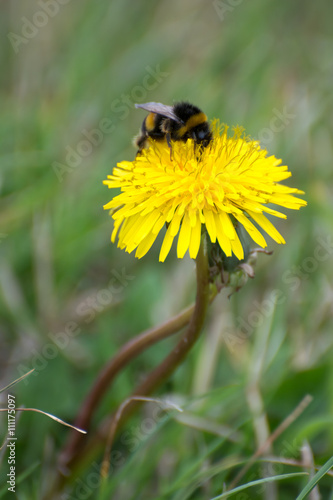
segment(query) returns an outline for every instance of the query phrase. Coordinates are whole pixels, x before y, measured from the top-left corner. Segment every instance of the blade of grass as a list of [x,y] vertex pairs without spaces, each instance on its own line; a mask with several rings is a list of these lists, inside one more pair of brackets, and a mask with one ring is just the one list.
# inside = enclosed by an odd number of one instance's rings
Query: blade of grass
[[[44,415],[63,425],[73,429],[78,432],[85,434],[88,432],[85,430],[70,424],[52,414],[49,413],[35,408],[15,408],[15,412],[20,411],[27,411],[36,412]],[[0,412],[4,412],[9,410],[8,409],[0,409]]]
[[272,433],[269,437],[257,450],[252,456],[248,462],[239,472],[231,483],[230,488],[233,488],[249,469],[259,456],[264,453],[275,440],[294,422],[312,401],[313,397],[310,395],[306,395],[299,404],[282,422]]
[[319,470],[313,477],[306,486],[305,486],[296,499],[297,500],[303,500],[311,491],[317,484],[321,479],[333,466],[333,457],[331,457]]
[[33,367],[33,369],[23,375],[9,384],[5,387],[1,389],[0,388],[0,393],[1,393],[8,389],[22,380],[31,374],[35,369]]
[[271,482],[273,481],[282,480],[290,478],[299,476],[308,475],[308,474],[304,472],[300,472],[298,473],[284,474],[261,479],[259,480],[252,481],[246,484],[237,487],[232,490],[226,492],[211,499],[209,500],[219,500],[223,498],[227,498],[232,495],[248,488],[265,483]]

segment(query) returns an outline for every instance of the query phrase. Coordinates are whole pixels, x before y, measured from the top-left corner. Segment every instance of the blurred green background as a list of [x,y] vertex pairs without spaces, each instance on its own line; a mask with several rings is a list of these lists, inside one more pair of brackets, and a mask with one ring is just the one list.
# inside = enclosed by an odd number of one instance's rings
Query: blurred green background
[[[288,244],[280,247],[268,239],[273,256],[259,255],[255,278],[228,300],[227,293],[219,295],[210,310],[203,336],[184,364],[159,392],[187,409],[181,422],[174,415],[161,420],[149,431],[141,428],[151,410],[144,406],[122,431],[134,434],[141,429],[133,447],[119,439],[116,445],[124,460],[111,473],[106,498],[139,499],[209,499],[221,493],[239,470],[238,461],[247,460],[308,393],[314,398],[303,414],[272,444],[269,455],[297,460],[301,465],[254,464],[241,483],[271,475],[305,470],[301,463],[307,451],[318,467],[330,458],[333,448],[332,219],[333,41],[332,30],[333,4],[327,1],[201,0],[163,1],[13,0],[0,3],[1,56],[0,257],[0,358],[2,387],[33,367],[35,373],[12,389],[18,406],[36,407],[73,423],[83,399],[103,365],[127,341],[147,327],[157,325],[193,301],[194,267],[190,259],[177,260],[174,250],[163,265],[158,263],[159,243],[140,261],[111,245],[112,221],[102,207],[113,195],[102,183],[118,161],[134,159],[132,141],[145,115],[133,105],[151,100],[168,104],[184,99],[200,106],[211,119],[215,117],[230,125],[241,125],[290,168],[293,175],[288,184],[304,190],[308,206],[277,223]],[[41,498],[47,479],[52,477],[58,454],[70,431],[40,414],[23,413],[17,424],[17,477],[32,464],[37,466],[17,487],[20,499]],[[97,412],[96,421],[115,409],[150,369],[160,362],[176,340],[172,338],[146,351],[120,375]],[[247,490],[235,499],[295,499],[307,480],[307,476]],[[327,475],[318,485],[322,499],[333,499],[333,479]],[[2,458],[0,481],[4,486],[8,467],[6,452]],[[273,292],[278,290],[284,299],[274,308]],[[7,420],[3,416],[0,423],[1,435],[6,436]],[[233,440],[225,439],[223,429],[236,433]],[[90,487],[88,498],[97,498],[97,487]],[[62,333],[68,328],[76,330],[72,339]],[[82,480],[88,477],[89,465],[81,473]],[[6,395],[2,394],[2,408],[7,405]]]

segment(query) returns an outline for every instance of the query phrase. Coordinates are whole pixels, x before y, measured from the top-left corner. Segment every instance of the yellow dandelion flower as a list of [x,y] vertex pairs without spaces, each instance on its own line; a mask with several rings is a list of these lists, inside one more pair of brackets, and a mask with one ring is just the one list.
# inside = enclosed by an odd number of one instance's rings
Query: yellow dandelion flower
[[166,143],[154,143],[132,162],[124,161],[118,164],[104,182],[109,188],[121,188],[121,192],[103,207],[108,210],[112,209],[112,216],[115,221],[111,241],[114,242],[119,230],[118,245],[129,253],[136,249],[136,257],[141,258],[148,252],[161,230],[168,225],[160,252],[159,260],[164,261],[170,250],[174,239],[178,233],[177,256],[182,259],[188,249],[191,258],[195,259],[199,249],[202,230],[204,226],[213,244],[216,240],[227,257],[234,253],[239,260],[243,258],[244,252],[233,222],[238,221],[258,245],[266,247],[266,240],[257,227],[262,229],[278,243],[285,243],[284,239],[264,214],[268,214],[281,218],[287,218],[284,214],[270,207],[271,203],[289,209],[297,209],[306,205],[305,201],[294,196],[305,192],[279,183],[291,176],[287,166],[281,165],[281,160],[267,154],[257,141],[248,139],[241,128],[235,128],[233,136],[228,137],[228,126],[219,127],[218,122],[215,126],[214,139],[199,155],[192,140],[171,142],[172,156]]

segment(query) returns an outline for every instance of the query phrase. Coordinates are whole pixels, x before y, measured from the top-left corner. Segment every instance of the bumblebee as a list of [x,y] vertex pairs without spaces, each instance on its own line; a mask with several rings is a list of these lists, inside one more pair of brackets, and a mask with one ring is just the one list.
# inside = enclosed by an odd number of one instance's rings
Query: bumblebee
[[171,151],[171,140],[185,142],[189,139],[193,139],[195,143],[202,147],[207,147],[212,139],[212,133],[205,114],[197,107],[187,102],[181,102],[177,103],[173,106],[169,106],[153,102],[142,104],[135,104],[135,108],[141,108],[149,112],[142,124],[139,135],[134,139],[134,143],[138,148],[137,155],[141,153],[144,148],[149,148],[149,139],[160,141],[166,141]]

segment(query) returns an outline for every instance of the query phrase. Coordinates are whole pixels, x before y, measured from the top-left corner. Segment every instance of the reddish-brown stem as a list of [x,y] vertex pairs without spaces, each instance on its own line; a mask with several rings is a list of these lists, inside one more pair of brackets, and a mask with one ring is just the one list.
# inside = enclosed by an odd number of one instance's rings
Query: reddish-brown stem
[[[160,365],[154,369],[138,387],[137,387],[131,396],[146,396],[152,393],[156,389],[168,378],[184,359],[200,335],[205,317],[209,298],[209,276],[207,252],[205,239],[203,237],[196,263],[197,289],[196,301],[189,325],[185,333],[176,346]],[[109,417],[102,422],[99,428],[91,441],[82,449],[80,454],[76,454],[69,465],[72,470],[76,469],[86,461],[91,459],[95,452],[97,446],[101,444],[108,436],[113,417]],[[122,424],[133,412],[140,403],[140,401],[132,401],[124,410],[118,424]]]
[[[187,325],[194,310],[194,305],[193,304],[171,319],[159,326],[146,331],[127,342],[105,366],[100,373],[89,393],[83,403],[75,422],[75,426],[87,430],[89,429],[92,417],[105,393],[112,383],[118,373],[134,358],[151,345],[174,334]],[[60,458],[61,467],[67,467],[80,450],[84,442],[75,432],[72,432]]]
[[[142,402],[139,398],[149,395],[165,381],[168,379],[185,358],[188,353],[199,337],[202,330],[207,308],[209,296],[209,275],[208,262],[205,237],[203,237],[196,263],[197,289],[196,300],[194,310],[188,327],[185,333],[173,350],[170,353],[146,378],[135,390],[132,395],[132,401],[124,406],[120,415],[113,416],[109,428],[106,451],[109,456],[115,434],[116,427],[128,417],[133,411],[136,406]],[[103,468],[102,473],[104,477],[107,475],[108,468],[106,464],[106,457],[103,462]]]
[[[209,299],[209,274],[206,241],[203,236],[196,263],[197,292],[195,305],[190,307],[174,318],[156,329],[152,329],[129,342],[107,365],[101,373],[84,403],[79,417],[76,421],[77,426],[79,422],[81,427],[86,428],[84,421],[89,422],[97,404],[100,400],[116,374],[132,359],[146,348],[154,343],[175,333],[189,322],[187,330],[176,346],[160,365],[149,374],[143,383],[138,386],[132,396],[146,396],[150,394],[164,382],[182,362],[200,335],[206,312]],[[101,435],[104,441],[109,432],[112,417],[101,424],[94,437],[82,447],[82,440],[77,440],[80,444],[79,448],[73,438],[65,448],[62,456],[61,465],[73,471],[93,455],[96,447],[101,441]],[[134,401],[126,407],[121,419],[121,424],[134,410],[140,401]],[[66,482],[65,478],[58,477],[58,488]],[[210,298],[212,301],[218,291],[215,290]]]

